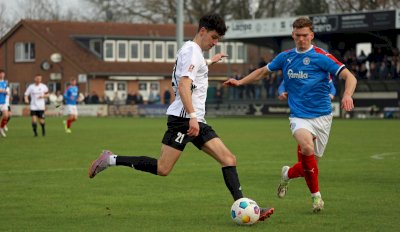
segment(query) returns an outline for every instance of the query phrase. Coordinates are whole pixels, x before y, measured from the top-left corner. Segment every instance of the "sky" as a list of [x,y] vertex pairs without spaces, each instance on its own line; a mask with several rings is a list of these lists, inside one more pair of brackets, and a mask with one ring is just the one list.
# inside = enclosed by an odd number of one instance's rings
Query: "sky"
[[[7,12],[6,12],[8,17],[12,17],[12,15],[18,15],[19,11],[20,13],[21,11],[19,8],[18,0],[0,0],[0,4],[4,4],[6,8]],[[62,9],[75,8],[76,8],[83,4],[82,2],[84,2],[81,0],[52,0],[61,3],[59,4],[66,7]]]

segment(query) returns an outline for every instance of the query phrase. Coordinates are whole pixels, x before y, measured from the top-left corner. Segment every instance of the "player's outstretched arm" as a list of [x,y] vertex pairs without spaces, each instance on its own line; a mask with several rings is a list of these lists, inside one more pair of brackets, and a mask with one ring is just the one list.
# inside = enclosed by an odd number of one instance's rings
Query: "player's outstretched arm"
[[228,57],[228,55],[224,53],[217,53],[219,54],[215,54],[211,59],[207,60],[207,65],[211,65],[223,60],[223,58]]
[[345,80],[345,88],[343,96],[341,103],[342,103],[342,108],[347,111],[351,111],[354,107],[352,96],[355,90],[357,82],[357,80],[354,76],[348,69],[344,69],[339,75],[341,78]]
[[241,80],[231,79],[228,80],[223,83],[226,86],[232,86],[236,87],[241,85],[245,85],[252,82],[260,80],[266,76],[270,71],[265,66],[255,70],[246,76],[242,79]]

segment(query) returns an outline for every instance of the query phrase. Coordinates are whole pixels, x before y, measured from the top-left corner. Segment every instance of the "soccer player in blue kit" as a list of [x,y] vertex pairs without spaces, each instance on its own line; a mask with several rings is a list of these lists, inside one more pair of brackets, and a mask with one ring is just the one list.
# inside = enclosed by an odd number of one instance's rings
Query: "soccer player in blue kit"
[[0,70],[0,110],[1,114],[0,129],[0,136],[2,137],[6,137],[6,123],[7,125],[9,115],[8,114],[8,110],[7,99],[9,94],[7,88],[8,90],[8,82],[4,79],[5,77],[5,71],[1,69]]
[[309,18],[305,17],[299,17],[293,23],[293,29],[292,34],[296,47],[292,49],[279,53],[272,61],[265,66],[254,71],[240,80],[230,79],[223,83],[228,86],[241,86],[261,79],[270,72],[282,70],[288,99],[288,103],[291,111],[289,118],[291,131],[293,136],[300,148],[301,159],[291,167],[285,166],[282,168],[281,179],[278,189],[278,195],[281,199],[286,195],[288,183],[291,178],[304,177],[311,194],[313,212],[318,212],[322,210],[324,205],[319,188],[318,181],[318,169],[317,162],[322,156],[328,141],[332,120],[332,112],[331,101],[329,96],[330,90],[329,83],[330,79],[330,75],[338,76],[345,81],[345,88],[341,102],[343,110],[350,111],[354,108],[352,96],[356,86],[357,81],[353,74],[341,63],[334,57],[324,50],[315,46],[311,43],[314,37],[313,24]]
[[78,88],[76,84],[76,80],[73,76],[70,80],[70,84],[67,88],[64,94],[64,98],[66,105],[66,112],[68,115],[68,117],[66,121],[64,121],[65,128],[65,132],[67,133],[71,133],[72,132],[70,128],[71,128],[72,123],[77,120],[78,117],[77,104],[79,96]]

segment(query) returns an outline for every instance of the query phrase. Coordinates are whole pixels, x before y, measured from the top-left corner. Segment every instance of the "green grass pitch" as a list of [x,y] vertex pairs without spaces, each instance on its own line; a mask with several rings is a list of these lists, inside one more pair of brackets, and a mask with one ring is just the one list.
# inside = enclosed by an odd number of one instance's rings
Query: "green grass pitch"
[[166,118],[80,118],[73,126],[73,134],[64,134],[62,118],[47,118],[47,136],[34,138],[31,130],[30,119],[14,117],[10,120],[8,138],[0,138],[0,231],[197,231],[392,231],[400,231],[400,120],[346,120],[334,119],[328,147],[319,165],[320,173],[320,187],[325,203],[325,210],[319,214],[312,214],[310,195],[303,179],[291,181],[286,199],[277,199],[276,192],[282,165],[292,165],[296,160],[296,145],[290,133],[287,119],[253,118],[213,118],[208,121],[230,149],[237,157],[240,180],[245,195],[257,201],[261,207],[267,205],[275,207],[276,213],[266,222],[247,227],[235,225],[230,218],[231,197],[224,184],[220,167],[216,162],[190,144],[183,153],[169,177],[160,177],[136,171],[126,167],[113,167],[101,173],[93,179],[88,179],[87,170],[92,160],[98,157],[102,149],[108,149],[117,154],[159,156],[162,136],[166,128]]

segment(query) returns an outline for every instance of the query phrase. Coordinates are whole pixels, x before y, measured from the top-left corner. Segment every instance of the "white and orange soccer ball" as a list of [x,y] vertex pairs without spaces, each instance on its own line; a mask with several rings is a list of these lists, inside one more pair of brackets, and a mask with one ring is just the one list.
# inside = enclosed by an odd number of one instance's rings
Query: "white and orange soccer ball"
[[234,222],[240,225],[251,225],[258,221],[260,214],[260,209],[258,205],[255,201],[248,198],[240,198],[234,202],[231,208],[231,216]]

